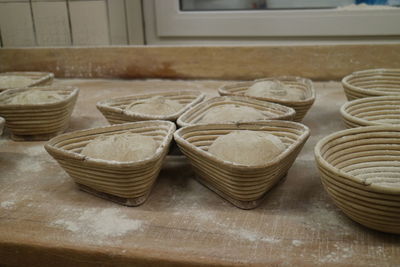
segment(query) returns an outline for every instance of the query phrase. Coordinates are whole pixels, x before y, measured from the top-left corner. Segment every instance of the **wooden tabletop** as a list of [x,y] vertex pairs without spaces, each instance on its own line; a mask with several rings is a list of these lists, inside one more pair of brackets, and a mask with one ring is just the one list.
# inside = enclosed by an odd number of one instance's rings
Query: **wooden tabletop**
[[[0,265],[41,266],[128,266],[155,265],[160,266],[179,265],[216,265],[220,266],[277,264],[291,266],[327,265],[390,266],[400,265],[400,236],[380,233],[366,228],[348,219],[331,201],[322,187],[314,160],[313,149],[317,141],[325,135],[344,128],[338,109],[346,101],[340,83],[336,82],[315,83],[318,98],[303,122],[311,128],[311,136],[283,182],[271,190],[263,203],[255,210],[239,210],[194,180],[192,170],[184,158],[168,157],[164,167],[147,202],[139,207],[125,207],[96,197],[78,190],[72,180],[46,152],[43,147],[44,142],[15,142],[10,140],[8,131],[0,140]],[[202,90],[210,96],[217,94],[216,90],[223,82],[219,81],[121,80],[71,80],[55,80],[56,84],[76,85],[81,89],[79,99],[73,114],[69,131],[107,125],[106,121],[95,107],[95,102],[111,97],[160,90],[193,89]]]

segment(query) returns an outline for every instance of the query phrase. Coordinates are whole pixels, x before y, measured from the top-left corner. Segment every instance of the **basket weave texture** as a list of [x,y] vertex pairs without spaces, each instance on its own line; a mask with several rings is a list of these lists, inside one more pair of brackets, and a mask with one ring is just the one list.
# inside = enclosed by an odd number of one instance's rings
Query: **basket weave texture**
[[223,96],[228,95],[244,95],[250,86],[258,82],[263,81],[271,81],[278,80],[287,85],[293,88],[296,88],[304,92],[305,98],[304,100],[294,101],[281,99],[261,97],[251,97],[259,100],[272,102],[290,107],[296,111],[296,115],[294,121],[298,122],[302,121],[308,111],[311,107],[315,100],[315,91],[311,80],[305,78],[297,77],[285,76],[280,77],[274,77],[252,81],[242,82],[232,84],[228,84],[223,86],[219,88],[219,94]]
[[[270,120],[262,122],[254,123],[222,124],[210,124],[189,126],[179,129],[174,135],[175,140],[183,153],[187,157],[199,177],[212,187],[224,197],[228,200],[234,200],[233,205],[239,203],[243,204],[259,200],[271,188],[287,173],[307,139],[309,135],[309,131],[307,127],[298,123],[287,121]],[[262,165],[254,166],[241,165],[222,160],[207,152],[210,146],[218,136],[227,134],[236,130],[247,130],[267,132],[276,136],[287,146],[286,150],[273,160]],[[253,208],[256,206],[250,206],[246,208]],[[236,205],[242,208],[242,205]]]
[[[76,183],[107,194],[121,198],[132,199],[142,198],[148,195],[160,171],[164,159],[167,153],[175,128],[175,124],[168,121],[145,121],[116,125],[73,132],[57,136],[49,141],[44,147],[48,152],[73,179]],[[154,155],[149,158],[134,162],[120,162],[95,159],[79,154],[82,150],[90,141],[99,136],[121,134],[126,132],[139,134],[152,137],[157,143],[158,147]],[[145,199],[142,200],[139,204],[143,203]]]
[[[255,109],[261,112],[266,112],[274,115],[265,115],[265,120],[269,120],[273,119],[280,120],[288,120],[293,121],[295,114],[295,110],[291,108],[285,106],[270,102],[262,101],[247,97],[241,96],[224,96],[220,97],[215,97],[205,101],[193,107],[180,116],[177,121],[177,124],[182,127],[187,126],[198,124],[205,124],[201,122],[202,117],[211,109],[219,106],[230,105],[250,107]],[[252,121],[247,121],[245,122],[252,122]],[[259,121],[253,121],[254,123]]]
[[385,232],[400,234],[400,126],[366,126],[340,131],[326,137],[319,141],[315,148],[315,155],[323,186],[339,208],[352,219],[367,227]]
[[[203,93],[196,91],[176,91],[172,92],[164,92],[135,95],[109,99],[107,100],[98,102],[97,107],[106,118],[110,124],[117,124],[129,122],[151,120],[163,120],[176,121],[178,117],[191,107],[202,101],[205,95]],[[135,100],[139,102],[156,96],[161,96],[171,100],[174,100],[185,106],[176,113],[167,115],[154,115],[129,112],[124,109]]]
[[371,69],[369,70],[357,71],[347,76],[342,79],[342,84],[345,93],[348,100],[352,100],[360,98],[377,96],[381,96],[400,95],[400,69]]

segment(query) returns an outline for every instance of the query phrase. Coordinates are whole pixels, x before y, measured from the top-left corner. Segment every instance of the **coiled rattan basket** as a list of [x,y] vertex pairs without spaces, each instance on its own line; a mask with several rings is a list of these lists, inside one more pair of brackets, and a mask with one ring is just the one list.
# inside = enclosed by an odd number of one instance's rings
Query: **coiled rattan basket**
[[[136,206],[142,204],[147,198],[158,175],[172,139],[172,135],[176,128],[174,123],[167,121],[145,121],[116,125],[73,132],[57,136],[49,141],[44,147],[48,152],[74,180],[82,190],[127,206]],[[136,162],[120,162],[95,159],[80,154],[83,148],[92,140],[101,135],[106,135],[121,134],[127,132],[136,133],[152,137],[159,145],[155,153],[152,157]]]
[[257,82],[264,81],[269,81],[278,80],[285,84],[289,86],[303,91],[305,96],[305,100],[294,101],[281,99],[260,97],[251,97],[260,100],[272,102],[290,107],[296,111],[296,115],[294,121],[300,122],[305,116],[308,111],[311,107],[315,100],[315,92],[312,81],[308,79],[299,77],[281,76],[283,77],[274,77],[252,81],[242,82],[232,84],[228,84],[220,87],[218,91],[220,95],[244,95],[250,86],[251,86]]
[[[56,135],[61,133],[67,129],[69,124],[70,118],[78,96],[79,89],[74,87],[57,87],[50,86],[46,87],[38,87],[15,89],[10,89],[0,93],[0,115],[6,119],[6,127],[10,129],[12,134],[11,137],[15,140],[19,141],[20,140],[26,141],[33,140],[47,140]],[[2,102],[20,93],[28,90],[55,91],[64,97],[63,99],[53,103],[31,104],[7,104]]]
[[400,69],[371,69],[369,70],[357,71],[347,76],[342,79],[342,84],[345,93],[348,100],[352,100],[360,98],[375,96],[381,96],[400,95]]
[[384,125],[400,125],[400,95],[398,96],[384,96],[363,98],[351,101],[346,103],[341,107],[340,111],[343,119],[347,127],[350,128],[363,126]]
[[385,232],[400,234],[400,126],[366,126],[340,131],[326,137],[319,141],[315,148],[315,155],[321,177],[322,183],[325,189],[339,208],[353,220],[367,227]]
[[[45,72],[3,72],[5,73],[0,73],[0,76],[19,76],[28,78],[32,79],[32,82],[28,85],[23,87],[43,86],[51,84],[54,78],[54,74],[53,73]],[[16,88],[14,87],[8,86],[6,87],[0,87],[0,92],[4,90],[9,89]]]
[[[295,160],[298,154],[301,150],[309,135],[309,129],[305,126],[301,124],[288,121],[271,120],[262,122],[254,123],[222,124],[209,124],[184,127],[175,132],[174,137],[183,154],[187,156],[196,173],[200,182],[239,208],[248,209],[254,208],[261,202],[264,195],[268,191],[283,178]],[[262,165],[254,166],[241,165],[230,162],[224,161],[207,152],[209,147],[213,142],[218,137],[229,133],[236,130],[243,130],[264,131],[279,137],[287,147],[285,151],[273,160]]]
[[[176,121],[178,117],[191,107],[203,100],[205,95],[198,91],[175,91],[171,92],[165,92],[153,93],[138,95],[134,95],[110,99],[98,102],[97,107],[106,118],[110,124],[115,124],[138,121],[151,120],[163,120]],[[135,101],[139,102],[155,96],[162,96],[168,99],[177,101],[185,106],[180,110],[174,114],[166,115],[152,115],[125,111],[125,108],[131,103]]]
[[224,96],[220,97],[215,97],[207,100],[193,107],[180,116],[177,121],[177,124],[182,127],[187,126],[198,124],[206,124],[201,122],[202,117],[211,109],[215,107],[227,105],[232,105],[248,107],[254,108],[264,114],[265,117],[264,120],[269,120],[273,119],[280,120],[288,120],[292,121],[295,115],[295,110],[289,107],[265,101],[262,101],[247,97],[243,96]]

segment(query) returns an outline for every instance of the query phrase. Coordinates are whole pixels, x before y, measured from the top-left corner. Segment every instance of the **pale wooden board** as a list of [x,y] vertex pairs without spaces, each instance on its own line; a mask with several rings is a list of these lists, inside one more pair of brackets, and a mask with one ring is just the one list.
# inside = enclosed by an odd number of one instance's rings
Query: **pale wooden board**
[[400,68],[400,45],[340,45],[336,46],[234,46],[202,47],[198,46],[168,47],[146,46],[81,48],[0,49],[0,72],[9,71],[47,71],[54,72],[56,77],[91,78],[97,77],[102,78],[108,77],[117,78],[187,78],[232,79],[248,79],[284,75],[296,75],[318,80],[338,80],[354,71],[372,68]]
[[110,35],[111,45],[124,45],[128,44],[128,34],[126,20],[125,4],[125,0],[107,0],[108,11],[109,21]]
[[[346,101],[340,84],[336,82],[316,83],[317,101],[303,122],[311,128],[311,136],[288,174],[287,179],[271,191],[258,209],[245,211],[234,207],[195,181],[191,169],[184,160],[169,158],[147,202],[140,207],[130,208],[118,205],[79,191],[70,178],[43,149],[43,142],[12,142],[7,134],[0,139],[0,263],[36,266],[125,266],[165,266],[210,264],[219,266],[276,264],[287,266],[397,266],[400,261],[400,236],[380,233],[370,230],[348,219],[329,199],[320,182],[314,160],[313,149],[316,142],[325,135],[344,128],[339,113],[339,107]],[[95,102],[111,97],[157,90],[196,89],[206,92],[208,96],[216,94],[216,88],[224,82],[208,81],[138,80],[134,81],[106,80],[56,80],[56,84],[80,86],[81,92],[72,119],[69,131],[105,125],[106,121],[95,108]]]

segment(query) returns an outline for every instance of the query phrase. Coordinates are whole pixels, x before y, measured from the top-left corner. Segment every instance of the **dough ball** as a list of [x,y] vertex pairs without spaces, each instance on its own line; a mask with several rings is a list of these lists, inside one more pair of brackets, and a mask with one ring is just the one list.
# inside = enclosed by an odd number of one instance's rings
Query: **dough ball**
[[245,94],[245,95],[249,96],[258,97],[262,97],[279,99],[295,101],[306,99],[304,93],[300,90],[286,85],[279,81],[261,81],[256,83],[249,87]]
[[27,77],[14,75],[7,75],[5,76],[0,76],[0,89],[12,88],[25,87],[31,85],[34,80],[35,79],[32,79]]
[[200,122],[205,123],[220,123],[229,122],[252,121],[261,120],[267,118],[260,111],[250,107],[244,106],[237,106],[230,104],[228,105],[222,105],[214,107],[208,110],[202,118],[201,118]]
[[264,132],[243,130],[241,131],[233,131],[229,134],[218,137],[209,148],[210,153],[223,160],[232,162],[237,164],[250,165],[260,165],[272,160],[282,153],[286,148],[285,144],[276,136]]
[[40,104],[51,103],[59,101],[63,99],[64,97],[58,93],[53,91],[31,90],[26,90],[28,91],[21,92],[8,99],[7,99],[6,103],[9,104]]
[[177,112],[183,108],[182,104],[175,100],[171,100],[161,96],[157,96],[150,98],[143,101],[135,101],[126,107],[126,111],[145,114],[154,115],[169,115],[173,114]]
[[143,160],[152,156],[156,151],[158,146],[156,142],[152,137],[131,133],[122,134],[107,136],[99,136],[86,145],[80,153],[86,156],[97,159],[109,160],[112,161],[127,162]]

